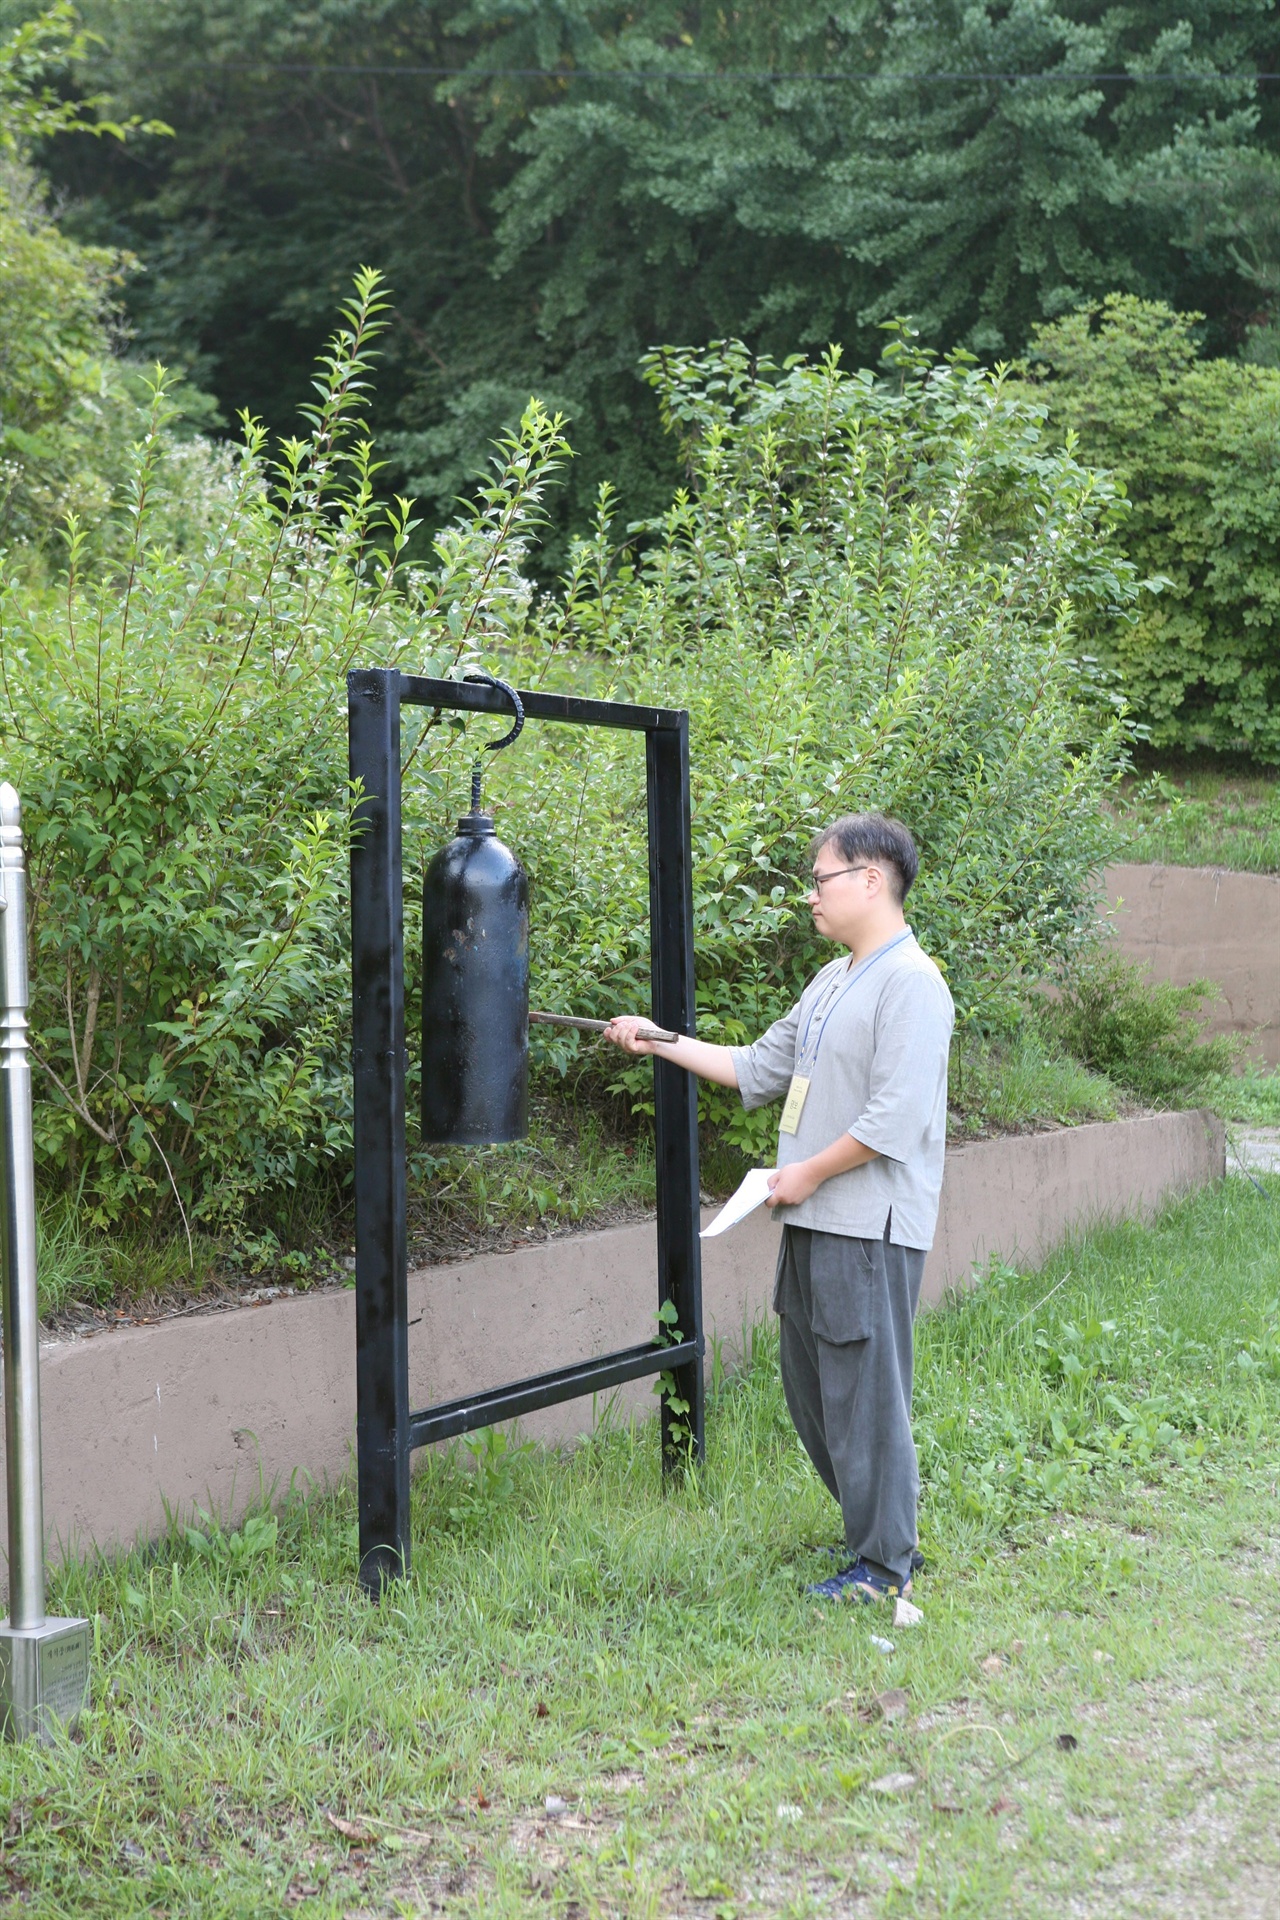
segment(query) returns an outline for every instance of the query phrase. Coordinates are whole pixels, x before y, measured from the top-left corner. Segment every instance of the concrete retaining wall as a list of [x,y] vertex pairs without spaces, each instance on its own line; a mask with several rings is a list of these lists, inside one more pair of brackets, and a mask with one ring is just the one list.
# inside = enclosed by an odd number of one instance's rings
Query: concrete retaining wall
[[1280,1065],[1280,878],[1210,869],[1155,865],[1113,867],[1105,876],[1106,906],[1115,909],[1119,942],[1127,958],[1150,963],[1154,978],[1185,985],[1198,978],[1211,978],[1223,988],[1223,997],[1208,1031],[1238,1033],[1248,1036],[1250,1057],[1270,1066]]
[[[45,1514],[53,1552],[112,1547],[155,1535],[165,1524],[165,1501],[185,1515],[196,1504],[236,1516],[264,1484],[283,1491],[295,1474],[320,1483],[348,1470],[354,1426],[354,1298],[350,1291],[306,1296],[44,1345],[42,1352]],[[411,1402],[421,1406],[647,1339],[654,1329],[656,1254],[653,1224],[545,1241],[524,1250],[420,1270],[410,1276]],[[949,1153],[938,1238],[926,1270],[925,1299],[931,1304],[993,1253],[1034,1263],[1070,1232],[1107,1218],[1148,1217],[1164,1200],[1223,1176],[1222,1126],[1208,1114],[1186,1113],[990,1141]],[[779,1228],[762,1209],[724,1237],[703,1243],[706,1326],[734,1356],[745,1328],[767,1310]],[[558,1441],[592,1428],[593,1404],[579,1400],[532,1417],[523,1427],[533,1437]],[[649,1380],[622,1391],[624,1407],[652,1409]]]

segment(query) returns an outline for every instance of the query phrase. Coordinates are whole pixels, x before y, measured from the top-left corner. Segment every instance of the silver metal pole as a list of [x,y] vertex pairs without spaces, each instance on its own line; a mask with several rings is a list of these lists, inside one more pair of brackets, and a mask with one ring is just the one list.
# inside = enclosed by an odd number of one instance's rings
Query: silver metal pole
[[0,1221],[3,1317],[3,1378],[8,1519],[9,1621],[14,1628],[36,1628],[44,1623],[44,1545],[38,1349],[37,1245],[32,1136],[32,1095],[27,1040],[28,991],[25,880],[19,796],[11,784],[0,784],[0,1031]]
[[8,1534],[9,1617],[0,1624],[0,1720],[8,1737],[51,1739],[55,1724],[73,1722],[83,1706],[88,1684],[88,1625],[84,1620],[46,1619],[40,1403],[36,1217],[30,1064],[27,1041],[28,978],[25,879],[19,796],[10,783],[0,783],[0,1301],[3,1329],[3,1378]]

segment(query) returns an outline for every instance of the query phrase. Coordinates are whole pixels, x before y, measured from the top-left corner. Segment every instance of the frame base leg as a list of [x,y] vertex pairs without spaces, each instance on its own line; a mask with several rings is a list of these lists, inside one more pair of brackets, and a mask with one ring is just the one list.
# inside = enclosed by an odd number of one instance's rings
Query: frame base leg
[[361,1560],[358,1577],[361,1590],[375,1603],[381,1599],[387,1588],[406,1579],[408,1574],[405,1556],[389,1546],[379,1546],[368,1551]]

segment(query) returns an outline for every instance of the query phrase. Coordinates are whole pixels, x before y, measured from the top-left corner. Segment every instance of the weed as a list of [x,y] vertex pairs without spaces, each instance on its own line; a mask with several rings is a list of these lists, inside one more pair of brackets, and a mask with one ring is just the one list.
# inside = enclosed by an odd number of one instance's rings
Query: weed
[[474,1476],[471,1484],[480,1503],[487,1506],[505,1505],[512,1499],[515,1488],[513,1468],[520,1456],[531,1451],[530,1443],[516,1443],[509,1431],[494,1427],[487,1427],[465,1438],[464,1445],[473,1462]]
[[249,1513],[238,1531],[224,1531],[209,1513],[202,1509],[196,1509],[201,1527],[188,1526],[184,1531],[186,1541],[196,1558],[234,1580],[242,1579],[260,1562],[274,1561],[278,1536],[278,1522],[273,1515],[261,1513]]
[[[684,1397],[674,1371],[664,1370],[659,1375],[652,1390],[659,1398],[668,1418],[668,1431],[672,1445],[687,1452],[692,1445],[694,1436],[688,1417],[691,1412],[690,1402]],[[656,1339],[661,1346],[678,1345],[684,1337],[679,1327],[677,1308],[672,1300],[666,1299],[656,1311]]]
[[1205,1103],[1211,1106],[1227,1120],[1256,1125],[1280,1125],[1280,1071],[1262,1069],[1250,1062],[1239,1074],[1219,1076],[1206,1084],[1204,1093]]
[[1063,984],[1059,1001],[1044,1004],[1040,1018],[1073,1056],[1154,1105],[1189,1105],[1219,1083],[1238,1057],[1241,1043],[1234,1035],[1203,1039],[1207,1018],[1200,1011],[1203,1002],[1218,998],[1218,988],[1209,980],[1199,980],[1182,987],[1150,979],[1148,970],[1135,966],[1113,951],[1105,951],[1080,964]]
[[[518,1462],[533,1450],[531,1444],[517,1440],[510,1428],[486,1427],[463,1437],[462,1447],[471,1464],[470,1472],[453,1472],[452,1482],[454,1497],[448,1505],[448,1518],[457,1529],[473,1532],[495,1513],[510,1506],[516,1495]],[[450,1448],[448,1457],[456,1466],[457,1450]]]

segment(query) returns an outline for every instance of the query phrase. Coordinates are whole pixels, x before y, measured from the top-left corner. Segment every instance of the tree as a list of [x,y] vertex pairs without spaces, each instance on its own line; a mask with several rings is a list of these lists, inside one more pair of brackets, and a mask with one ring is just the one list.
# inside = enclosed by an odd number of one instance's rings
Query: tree
[[[145,414],[138,401],[138,370],[117,356],[119,293],[133,264],[129,255],[115,248],[84,246],[63,232],[50,214],[45,187],[30,164],[33,145],[58,134],[85,133],[121,140],[137,123],[106,120],[101,95],[73,102],[59,100],[41,78],[53,61],[84,50],[71,7],[61,2],[0,40],[0,545],[39,551],[68,514],[96,522],[106,533],[105,514],[124,469],[127,443],[144,430]],[[211,471],[194,449],[195,458],[180,459],[190,499],[167,517],[169,533],[178,536]],[[173,437],[166,434],[159,464],[172,469]],[[201,396],[186,394],[186,408],[200,410]]]
[[1155,745],[1243,749],[1271,764],[1280,764],[1280,370],[1196,355],[1199,315],[1116,295],[1090,309],[1036,330],[1028,372],[1053,421],[1086,460],[1112,468],[1128,489],[1130,511],[1122,539],[1143,572],[1163,578],[1160,592],[1145,596],[1134,616],[1099,630]]
[[1273,150],[1277,110],[1252,76],[1280,62],[1280,28],[1269,0],[1138,0],[1122,10],[1095,0],[924,0],[910,8],[878,0],[707,8],[671,0],[470,0],[320,0],[303,10],[284,0],[85,0],[107,50],[80,61],[78,78],[176,126],[176,141],[137,145],[90,173],[81,157],[58,155],[58,174],[86,199],[81,232],[132,248],[147,265],[127,296],[139,344],[210,383],[228,411],[243,403],[281,427],[306,389],[307,365],[339,286],[362,259],[385,268],[397,300],[376,425],[405,485],[441,517],[491,439],[536,391],[571,417],[575,449],[563,519],[581,518],[603,477],[624,485],[638,512],[656,510],[676,477],[637,363],[656,340],[701,344],[732,334],[775,356],[837,340],[861,363],[876,360],[882,321],[909,313],[929,345],[1000,357],[1022,349],[1034,324],[1117,289],[1205,311],[1218,350],[1235,350],[1259,296],[1226,238],[1197,236],[1165,189],[1158,157],[1194,135],[1228,158]]
[[42,187],[27,161],[34,141],[86,126],[80,109],[58,101],[39,85],[40,66],[52,50],[63,50],[73,31],[68,8],[58,7],[20,27],[0,43],[0,463],[0,540],[38,541],[65,510],[91,511],[106,498],[99,460],[102,416],[110,410],[110,313],[126,262],[111,249],[82,247],[59,232],[48,213]]
[[1244,297],[1232,317],[1234,332],[1243,332],[1242,357],[1262,365],[1280,365],[1280,154],[1224,139],[1220,128],[1181,128],[1172,145],[1154,156],[1148,168],[1144,196],[1149,204],[1175,216],[1172,230],[1175,243],[1213,267],[1222,285],[1237,277]]
[[170,0],[145,8],[86,0],[85,18],[104,38],[101,50],[74,70],[78,85],[108,84],[119,97],[174,124],[176,140],[139,142],[93,167],[65,141],[48,155],[53,173],[77,200],[76,232],[127,247],[145,264],[126,295],[135,349],[212,388],[230,420],[243,408],[283,432],[309,397],[312,361],[342,290],[363,261],[385,268],[396,297],[374,407],[384,454],[396,453],[388,433],[459,418],[452,441],[467,448],[463,460],[433,449],[428,474],[416,456],[407,463],[442,520],[491,439],[519,416],[535,386],[554,401],[556,391],[527,306],[492,285],[492,204],[510,162],[481,153],[475,115],[438,98],[432,74],[397,70],[465,63],[481,42],[447,34],[448,8],[392,0],[326,0],[302,10],[288,0]]
[[11,157],[0,163],[0,462],[0,540],[38,543],[66,510],[83,514],[104,500],[109,490],[101,472],[99,427],[111,407],[108,320],[123,263],[110,250],[82,248],[59,233],[48,218],[37,182]]

